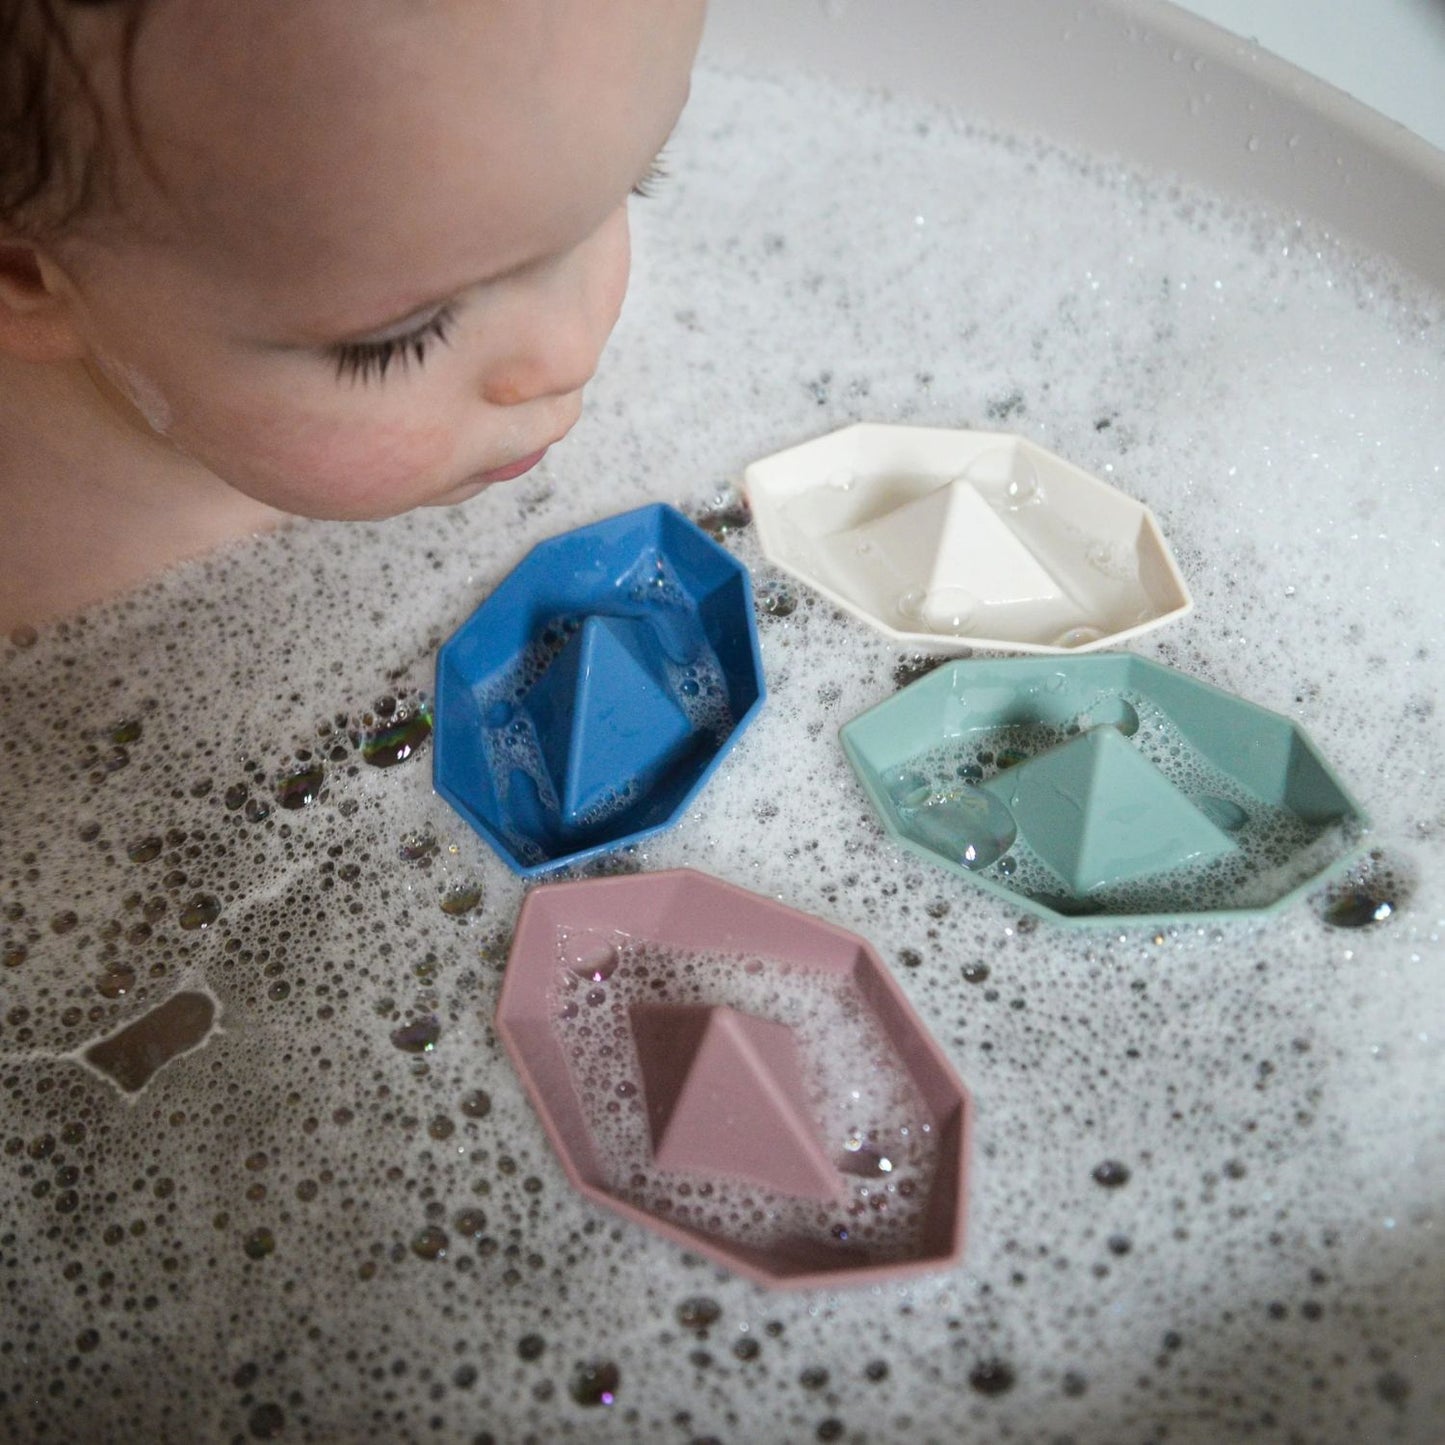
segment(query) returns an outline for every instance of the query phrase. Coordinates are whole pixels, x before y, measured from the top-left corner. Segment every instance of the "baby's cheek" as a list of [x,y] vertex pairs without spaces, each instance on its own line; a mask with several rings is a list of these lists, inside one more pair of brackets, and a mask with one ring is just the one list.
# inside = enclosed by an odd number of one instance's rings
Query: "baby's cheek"
[[276,411],[232,418],[224,477],[243,490],[295,514],[336,519],[388,517],[417,505],[446,484],[453,451],[451,429],[412,418],[326,419],[290,416]]

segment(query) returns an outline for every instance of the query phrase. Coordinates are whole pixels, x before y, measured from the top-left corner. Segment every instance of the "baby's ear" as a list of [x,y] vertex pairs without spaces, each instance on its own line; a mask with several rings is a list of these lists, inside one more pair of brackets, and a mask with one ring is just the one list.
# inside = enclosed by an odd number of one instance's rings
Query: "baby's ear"
[[0,233],[0,352],[30,362],[55,362],[71,360],[84,356],[87,350],[74,321],[72,293],[60,269],[36,244]]

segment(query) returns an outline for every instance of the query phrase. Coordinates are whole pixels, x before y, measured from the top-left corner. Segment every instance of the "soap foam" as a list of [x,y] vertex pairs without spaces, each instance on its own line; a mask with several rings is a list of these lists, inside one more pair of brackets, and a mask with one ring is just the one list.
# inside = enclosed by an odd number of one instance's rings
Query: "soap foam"
[[[0,869],[0,1143],[11,1182],[0,1230],[0,1434],[19,1439],[488,1439],[906,1439],[1433,1440],[1444,1417],[1440,1224],[1445,1168],[1440,1107],[1445,802],[1439,516],[1445,340],[1439,301],[1309,229],[1095,161],[973,131],[946,112],[795,78],[785,85],[703,73],[673,149],[675,181],[640,213],[634,294],[580,427],[529,477],[462,507],[375,524],[305,524],[214,557],[6,655],[0,675],[7,830]],[[868,935],[975,1092],[977,1117],[966,1266],[940,1277],[834,1295],[770,1296],[579,1200],[568,1187],[488,1025],[522,885],[431,791],[428,749],[385,770],[365,766],[349,735],[382,696],[430,688],[435,648],[537,540],[650,499],[737,516],[729,484],[751,460],[858,418],[1019,430],[1153,506],[1190,580],[1198,611],[1138,649],[1300,720],[1376,821],[1357,885],[1398,905],[1385,924],[1332,929],[1310,903],[1265,921],[1065,933],[887,844],[836,744],[835,729],[923,666],[766,566],[748,528],[725,536],[756,577],[770,702],[678,827],[604,867],[697,866]],[[126,1101],[73,1054],[183,988],[212,995],[226,1025]],[[314,802],[282,809],[279,777],[320,768]],[[219,902],[213,922],[188,930],[179,919],[198,892]]]

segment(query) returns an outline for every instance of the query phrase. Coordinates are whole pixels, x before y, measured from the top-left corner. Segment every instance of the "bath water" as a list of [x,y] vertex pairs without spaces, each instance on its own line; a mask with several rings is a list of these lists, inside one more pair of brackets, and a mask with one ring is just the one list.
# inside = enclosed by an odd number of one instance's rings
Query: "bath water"
[[[1445,729],[1440,578],[1445,355],[1440,299],[1310,228],[1099,160],[973,129],[953,112],[794,78],[786,85],[703,71],[671,152],[672,182],[637,210],[634,290],[580,426],[534,473],[458,507],[369,524],[306,523],[180,570],[113,606],[0,647],[5,829],[0,872],[0,1435],[22,1440],[904,1440],[1436,1440],[1445,1410],[1444,1114]],[[432,792],[426,739],[397,742],[392,767],[369,766],[363,742],[396,699],[425,704],[437,647],[537,540],[653,499],[703,517],[756,579],[769,703],[678,827],[598,868],[698,867],[869,936],[971,1088],[976,1106],[966,1263],[937,1277],[834,1293],[774,1296],[584,1202],[568,1187],[489,1025],[523,885]],[[1265,919],[1068,932],[888,844],[837,745],[837,727],[927,667],[765,566],[732,486],[747,462],[857,419],[1018,431],[1153,507],[1197,598],[1193,616],[1141,640],[1137,649],[1299,720],[1375,820],[1359,868],[1341,888]],[[183,992],[214,999],[218,1026],[126,1094],[79,1060],[82,1052]]]

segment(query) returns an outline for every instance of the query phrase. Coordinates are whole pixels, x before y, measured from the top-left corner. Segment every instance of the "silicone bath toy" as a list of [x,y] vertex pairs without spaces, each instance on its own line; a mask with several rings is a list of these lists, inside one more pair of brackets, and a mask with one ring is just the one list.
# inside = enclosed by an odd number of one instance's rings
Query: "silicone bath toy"
[[1014,434],[859,423],[751,464],[743,478],[763,549],[771,560],[902,645],[951,655],[981,647],[1032,653],[1085,652],[1112,646],[1186,614],[1192,605],[1186,586],[1149,509],[1063,459]]
[[522,907],[497,1014],[496,1026],[572,1183],[587,1197],[762,1284],[795,1287],[861,1283],[944,1268],[961,1254],[970,1103],[965,1090],[869,943],[835,926],[694,871],[675,871],[545,885],[531,891]]
[[437,667],[434,780],[437,790],[519,874],[532,876],[638,840],[675,823],[762,704],[764,687],[750,586],[745,568],[675,510],[656,504],[540,542],[441,648]]
[[1125,653],[1082,658],[957,661],[939,668],[841,729],[842,747],[889,832],[905,847],[1045,916],[1082,922],[1159,921],[1175,916],[1250,914],[1283,907],[1350,858],[1366,817],[1297,723],[1166,667]]

